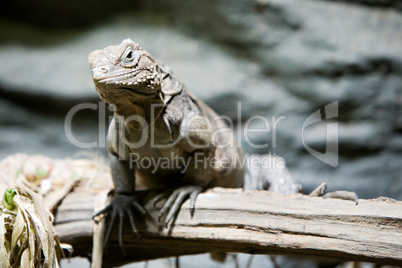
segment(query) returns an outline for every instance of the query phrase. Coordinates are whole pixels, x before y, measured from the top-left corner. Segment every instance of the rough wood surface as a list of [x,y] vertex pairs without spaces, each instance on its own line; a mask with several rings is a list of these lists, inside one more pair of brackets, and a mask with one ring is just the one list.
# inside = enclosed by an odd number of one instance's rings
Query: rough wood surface
[[[140,230],[141,239],[137,239],[127,224],[124,239],[127,255],[123,256],[115,233],[104,259],[104,265],[108,267],[136,261],[189,254],[224,251],[266,254],[276,254],[334,258],[342,260],[355,260],[397,265],[402,265],[402,202],[384,198],[369,200],[360,200],[357,206],[351,201],[306,196],[298,194],[289,196],[263,191],[244,191],[237,189],[224,189],[216,188],[198,196],[194,218],[190,217],[189,202],[184,203],[178,217],[169,230],[161,229],[148,222],[138,220],[137,224]],[[94,210],[96,192],[79,187],[65,197],[56,214],[56,231],[62,242],[73,244],[75,255],[89,256],[91,252],[93,229],[92,217]],[[156,212],[152,211],[154,218]]]

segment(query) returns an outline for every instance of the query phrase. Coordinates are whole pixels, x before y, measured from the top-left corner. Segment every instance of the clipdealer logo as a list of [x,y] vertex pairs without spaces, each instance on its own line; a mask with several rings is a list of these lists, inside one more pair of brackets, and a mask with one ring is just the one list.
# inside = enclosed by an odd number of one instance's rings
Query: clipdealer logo
[[[333,167],[338,166],[339,162],[338,125],[333,119],[339,116],[338,101],[335,101],[314,112],[304,122],[302,126],[302,142],[305,149],[312,155],[319,160]],[[84,103],[77,105],[70,110],[66,116],[64,124],[67,139],[74,145],[80,148],[85,149],[97,147],[102,148],[106,147],[106,143],[104,135],[107,127],[105,123],[107,115],[107,110],[114,111],[112,106],[107,107],[105,103],[99,101],[99,104],[89,103]],[[278,118],[272,116],[272,122],[268,121],[264,116],[252,116],[244,125],[238,124],[237,134],[239,132],[237,145],[240,145],[240,135],[244,137],[244,142],[253,148],[260,148],[269,147],[268,143],[261,145],[252,143],[248,135],[254,132],[263,132],[271,134],[272,141],[272,148],[277,147],[276,140],[278,123],[282,120],[286,120],[286,116],[282,116]],[[90,142],[80,142],[73,136],[72,129],[72,119],[76,113],[85,109],[98,110],[99,114],[99,140]],[[326,144],[324,153],[319,151],[308,144],[309,136],[308,129],[317,125],[321,126],[325,123],[325,140]],[[231,133],[228,141],[224,144],[220,144],[220,146],[234,146],[230,143],[236,138],[232,136],[235,126],[231,119],[222,115],[217,117],[228,122],[228,128],[219,131],[213,135],[218,134],[223,131],[227,131]],[[249,124],[254,121],[260,121],[265,126],[261,129],[252,129]],[[131,145],[123,134],[121,145]],[[238,122],[241,121],[241,105],[239,102],[238,107]],[[137,116],[132,120],[147,124],[144,119]],[[141,142],[146,142],[147,136],[145,134]],[[207,118],[199,117],[207,122],[205,123],[210,123]],[[112,120],[113,116],[110,116],[108,122]],[[156,147],[161,145],[151,143]],[[145,132],[150,130],[145,127]],[[321,109],[324,115],[322,116]],[[124,119],[120,121],[123,123]],[[322,133],[317,134],[322,135]]]
[[[321,109],[319,109],[312,114],[307,118],[303,124],[302,129],[302,141],[305,148],[309,153],[321,161],[333,167],[338,166],[339,162],[339,127],[337,122],[332,121],[330,120],[338,117],[339,111],[338,104],[338,100],[325,106],[323,111],[324,113],[324,119],[321,115]],[[326,125],[326,141],[325,152],[321,152],[312,148],[306,144],[306,140],[305,131],[308,126],[312,126],[314,124],[319,124],[324,122]]]

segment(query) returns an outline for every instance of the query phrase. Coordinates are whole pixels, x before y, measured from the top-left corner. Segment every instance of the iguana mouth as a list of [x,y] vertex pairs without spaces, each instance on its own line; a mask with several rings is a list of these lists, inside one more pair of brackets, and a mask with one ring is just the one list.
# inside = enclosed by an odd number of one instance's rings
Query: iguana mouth
[[[137,75],[141,72],[147,70],[145,71],[149,71],[146,69],[138,69],[140,70],[135,70],[130,72],[118,73],[110,77],[105,78],[97,80],[97,82],[95,78],[94,81],[98,83],[113,84],[125,83],[124,80],[128,78],[133,77]],[[121,83],[120,81],[116,81],[116,79],[121,80]]]
[[120,87],[122,88],[118,88],[116,89],[127,91],[134,94],[144,96],[150,96],[155,95],[155,91],[149,92],[142,92],[135,90],[131,88],[130,88]]

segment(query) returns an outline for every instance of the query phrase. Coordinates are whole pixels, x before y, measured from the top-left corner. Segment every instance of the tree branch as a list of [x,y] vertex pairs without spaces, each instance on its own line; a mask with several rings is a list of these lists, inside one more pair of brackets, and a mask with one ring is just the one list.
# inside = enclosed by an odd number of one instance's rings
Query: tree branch
[[[104,266],[109,266],[150,259],[208,252],[242,252],[246,253],[295,255],[309,257],[325,257],[346,260],[364,261],[395,265],[402,265],[402,202],[386,198],[381,198],[370,200],[360,200],[357,206],[351,201],[313,197],[296,194],[290,196],[264,191],[243,191],[239,189],[226,189],[216,188],[199,195],[194,216],[190,218],[189,201],[185,202],[175,221],[168,230],[163,229],[141,220],[141,216],[137,216],[137,225],[140,231],[141,238],[137,239],[126,222],[124,241],[127,254],[123,256],[116,231],[104,257]],[[66,196],[57,211],[55,224],[57,233],[62,242],[69,243],[74,247],[75,255],[89,256],[91,252],[93,223],[91,217],[94,211],[96,192],[88,189],[79,188]],[[155,219],[156,212],[152,207],[151,201],[146,205]]]

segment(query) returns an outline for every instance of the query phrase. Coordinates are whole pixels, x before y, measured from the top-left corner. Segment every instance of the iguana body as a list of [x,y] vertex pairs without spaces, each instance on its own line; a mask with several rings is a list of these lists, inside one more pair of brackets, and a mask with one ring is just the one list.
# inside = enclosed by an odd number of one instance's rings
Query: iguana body
[[[92,52],[88,57],[96,89],[101,99],[115,107],[115,116],[108,131],[108,147],[112,174],[116,195],[110,206],[99,213],[112,213],[112,224],[117,217],[124,218],[127,214],[136,232],[131,211],[133,207],[142,213],[146,213],[136,200],[136,191],[146,189],[174,186],[175,190],[170,196],[161,211],[160,216],[167,214],[165,221],[166,226],[188,196],[193,208],[197,194],[207,188],[217,186],[230,188],[241,187],[252,189],[270,189],[287,193],[296,192],[298,187],[284,166],[280,168],[265,168],[261,166],[245,168],[241,165],[245,156],[229,128],[225,118],[219,118],[213,110],[190,93],[183,84],[178,81],[167,67],[157,61],[137,44],[128,39],[119,45]],[[161,158],[167,166],[154,165]],[[150,162],[149,167],[143,167]]]

